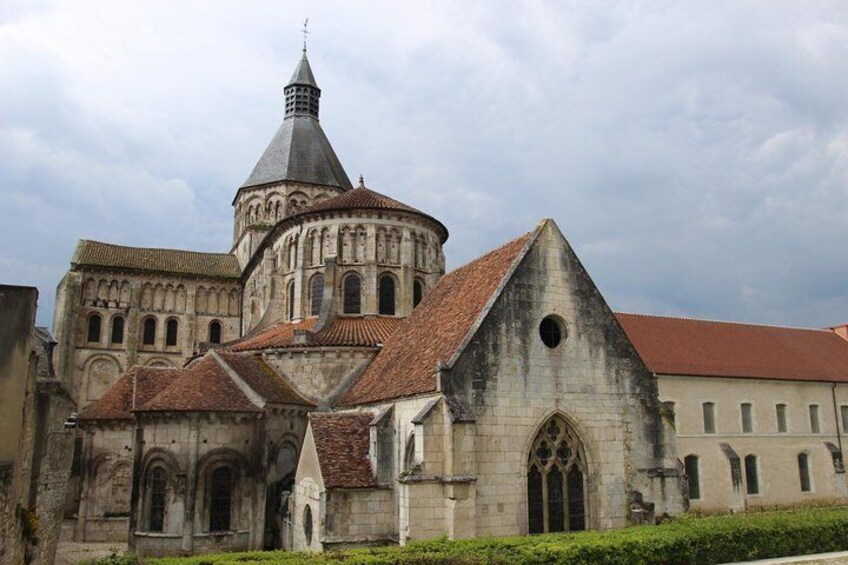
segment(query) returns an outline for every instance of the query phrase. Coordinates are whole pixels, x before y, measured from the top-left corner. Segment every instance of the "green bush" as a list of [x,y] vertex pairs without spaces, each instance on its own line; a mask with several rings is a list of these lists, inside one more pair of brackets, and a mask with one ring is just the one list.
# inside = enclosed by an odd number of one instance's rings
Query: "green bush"
[[414,543],[404,547],[388,547],[327,552],[322,554],[283,552],[251,552],[146,560],[149,565],[450,565],[545,565],[549,564],[590,565],[601,563],[612,565],[713,564],[843,550],[848,550],[848,508],[831,508],[781,511],[702,517],[688,515],[658,526],[643,526],[603,532],[590,532],[449,541],[445,539]]

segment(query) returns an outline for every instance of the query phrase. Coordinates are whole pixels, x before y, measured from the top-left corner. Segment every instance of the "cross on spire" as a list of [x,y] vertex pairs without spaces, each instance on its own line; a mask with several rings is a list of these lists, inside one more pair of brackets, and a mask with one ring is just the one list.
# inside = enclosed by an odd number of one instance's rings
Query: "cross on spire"
[[303,27],[300,32],[301,33],[303,34],[303,52],[305,53],[307,50],[307,35],[310,33],[307,28],[309,20],[308,16],[304,22]]

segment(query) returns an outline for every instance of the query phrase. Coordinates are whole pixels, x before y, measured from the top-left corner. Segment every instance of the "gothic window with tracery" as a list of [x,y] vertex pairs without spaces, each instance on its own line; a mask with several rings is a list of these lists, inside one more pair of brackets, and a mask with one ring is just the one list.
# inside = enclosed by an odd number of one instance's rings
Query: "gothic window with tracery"
[[581,442],[561,416],[553,416],[540,430],[533,442],[528,459],[528,513],[530,533],[577,531],[586,529],[586,461]]

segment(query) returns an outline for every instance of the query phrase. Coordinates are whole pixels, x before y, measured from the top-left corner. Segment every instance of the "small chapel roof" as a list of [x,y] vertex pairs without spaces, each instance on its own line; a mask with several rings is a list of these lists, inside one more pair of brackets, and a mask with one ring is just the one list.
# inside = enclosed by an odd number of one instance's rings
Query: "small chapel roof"
[[83,421],[133,420],[132,412],[137,406],[141,406],[155,396],[173,382],[179,374],[179,369],[156,367],[135,366],[131,368],[122,376],[93,404],[86,409],[81,416]]
[[669,375],[700,376],[834,382],[848,382],[848,342],[828,329],[808,329],[635,314],[617,313],[616,317],[645,363],[654,373]]
[[197,276],[202,277],[238,279],[241,275],[241,270],[236,256],[228,253],[209,253],[170,249],[133,247],[118,245],[90,240],[80,240],[71,261],[73,267],[90,267]]
[[[307,406],[313,405],[300,395],[259,356],[249,355],[243,356],[222,352],[212,351],[193,363],[179,370],[177,378],[147,402],[138,406],[135,411],[146,412],[259,412],[266,402]],[[246,390],[237,382],[239,378],[250,390]]]
[[341,404],[348,405],[366,403],[436,391],[435,374],[439,363],[446,363],[462,345],[485,314],[487,307],[494,298],[528,244],[538,232],[538,229],[517,238],[444,276],[386,342],[383,348],[342,398]]
[[362,347],[374,347],[384,342],[401,325],[402,319],[388,316],[367,316],[365,317],[338,317],[327,327],[311,335],[304,341],[297,341],[294,336],[297,330],[312,331],[319,318],[311,318],[295,323],[288,322],[279,324],[229,345],[231,351],[251,351],[275,348],[335,346]]
[[357,413],[310,413],[309,418],[322,477],[326,488],[373,488],[377,485],[372,472],[369,456],[370,431],[368,426],[374,415],[370,413],[355,412]]

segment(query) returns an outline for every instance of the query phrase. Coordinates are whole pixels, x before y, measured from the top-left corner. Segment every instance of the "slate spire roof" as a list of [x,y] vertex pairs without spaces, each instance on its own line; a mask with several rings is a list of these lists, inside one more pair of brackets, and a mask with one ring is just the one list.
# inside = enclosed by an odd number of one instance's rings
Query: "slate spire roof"
[[284,90],[285,104],[285,116],[281,125],[249,176],[241,188],[264,185],[284,181],[292,181],[336,187],[345,190],[353,188],[350,181],[319,123],[319,100],[321,94],[305,52]]

